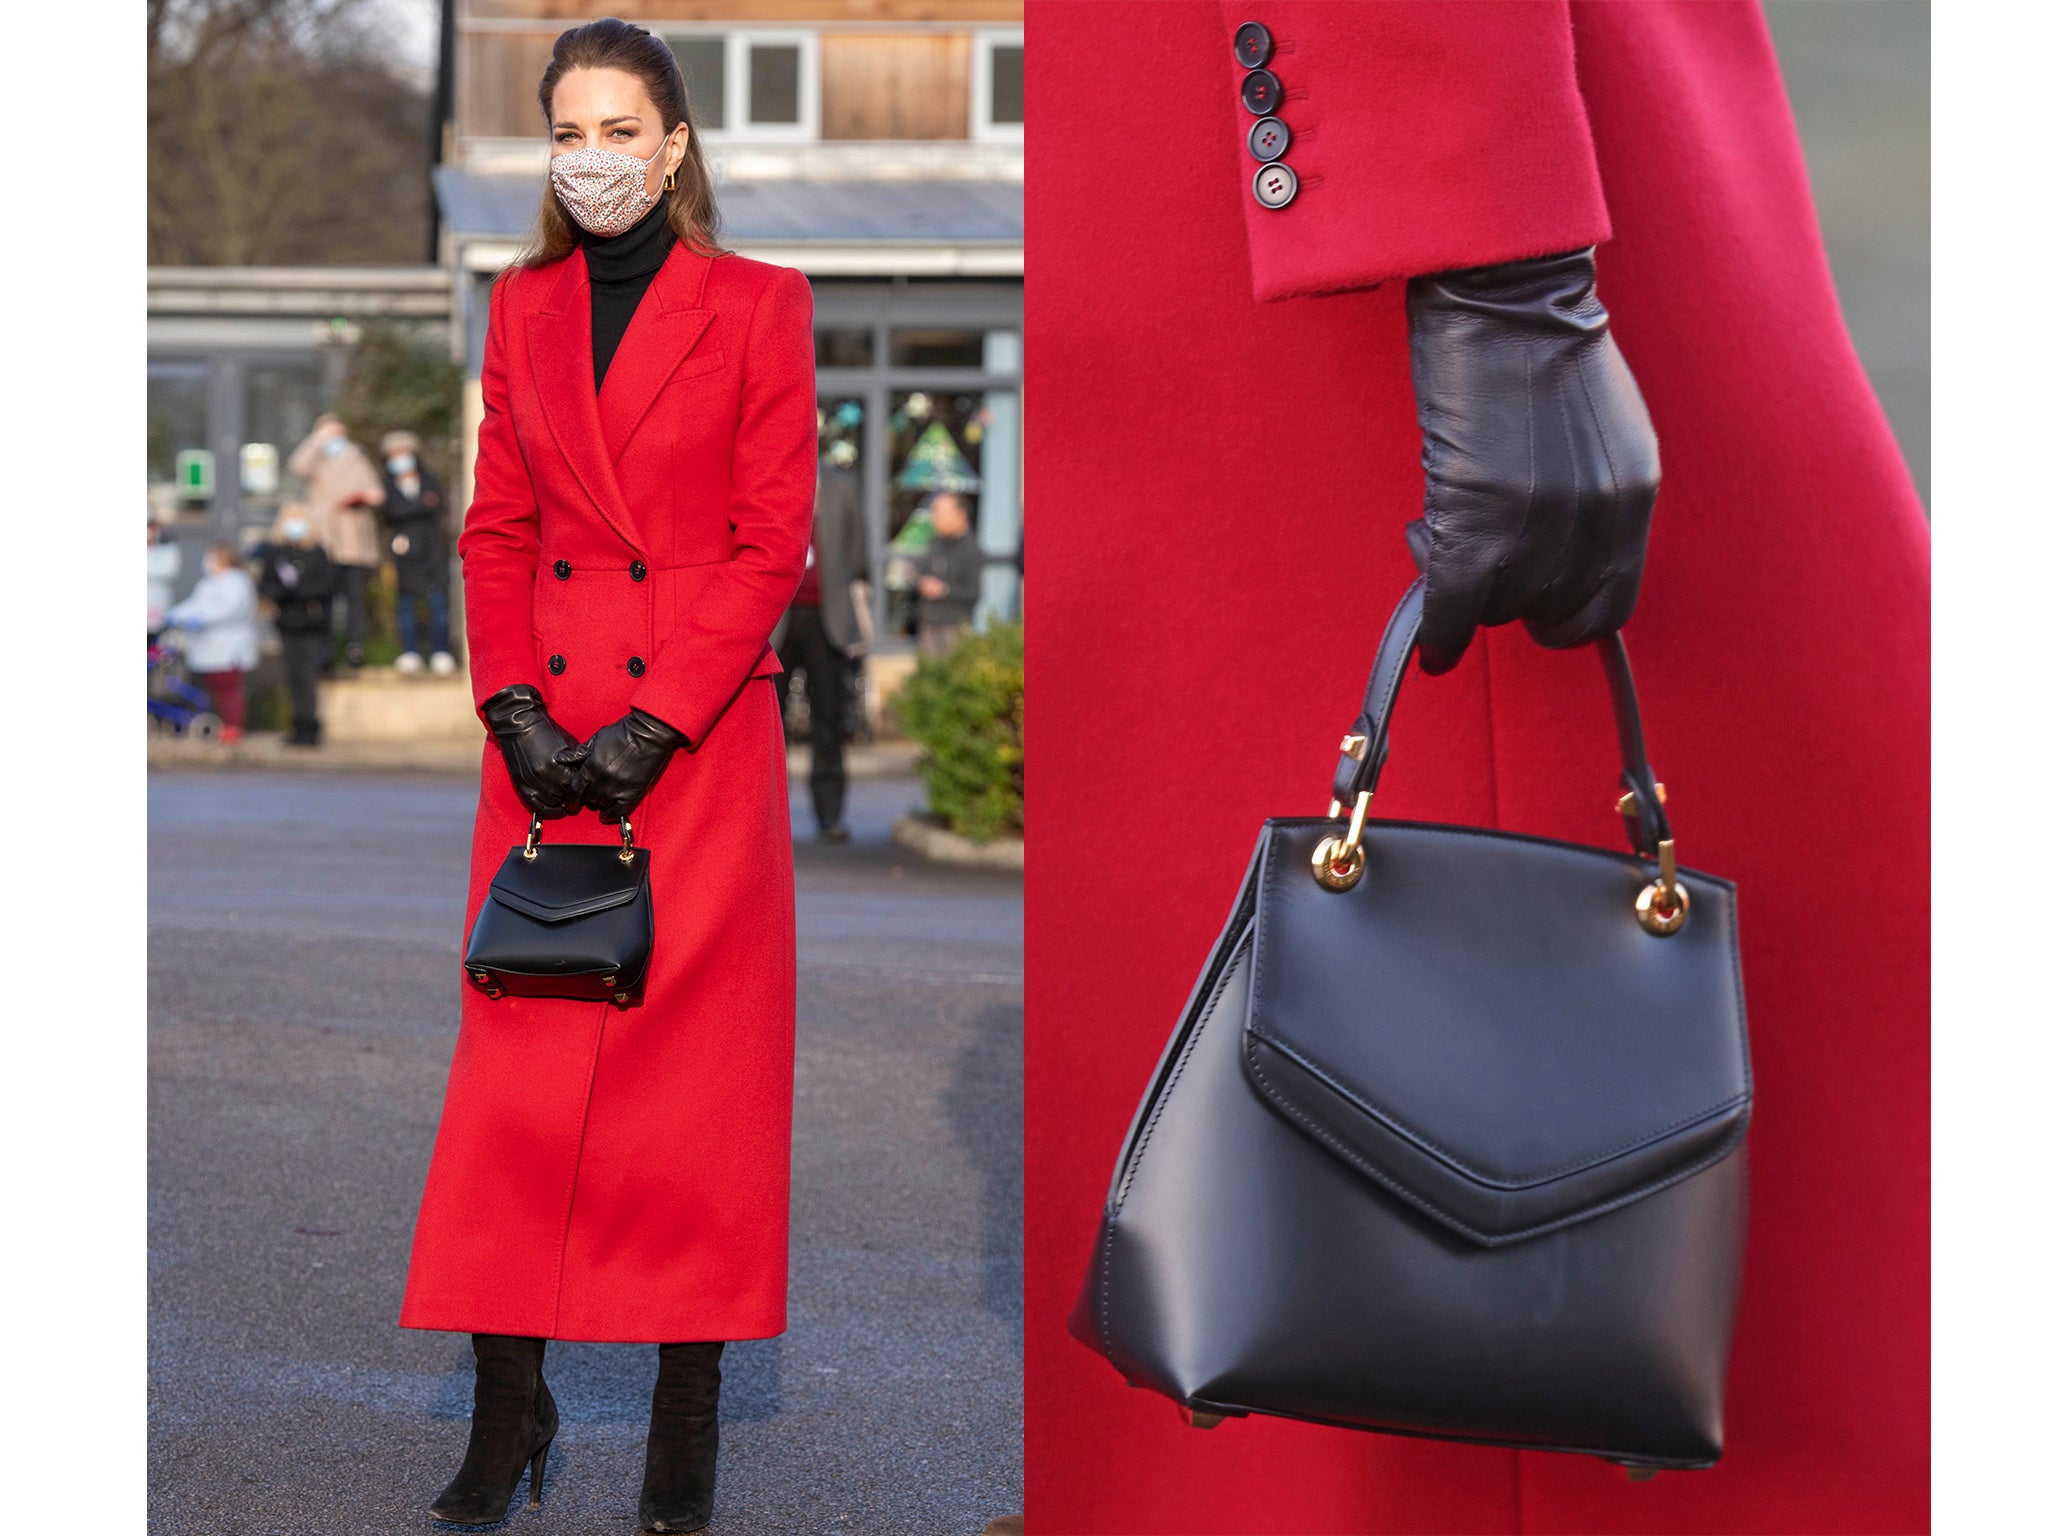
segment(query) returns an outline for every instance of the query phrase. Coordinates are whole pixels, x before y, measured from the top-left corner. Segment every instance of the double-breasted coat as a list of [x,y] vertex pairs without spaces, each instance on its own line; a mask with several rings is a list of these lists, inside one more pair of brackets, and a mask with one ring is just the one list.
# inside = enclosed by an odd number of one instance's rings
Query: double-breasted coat
[[[1026,446],[1039,504],[1029,653],[1036,774],[1027,909],[1026,1501],[1035,1530],[1066,1532],[1907,1532],[1928,1525],[1928,524],[1841,319],[1763,14],[1754,3],[1305,3],[1231,0],[1224,4],[1031,5],[1028,341],[1036,386]],[[1263,817],[1319,814],[1383,623],[1414,572],[1401,534],[1423,494],[1402,295],[1407,276],[1598,245],[1598,287],[1659,434],[1663,472],[1640,601],[1626,633],[1681,861],[1738,881],[1755,1089],[1747,1266],[1718,1468],[1632,1483],[1600,1460],[1411,1440],[1255,1419],[1197,1432],[1066,1334],[1120,1138],[1231,900]],[[1409,679],[1374,813],[1506,828],[1623,848],[1602,671],[1590,651],[1542,651],[1516,626],[1486,631],[1451,674]],[[1260,201],[1238,27],[1265,25],[1294,195],[1277,208]]]
[[[489,999],[467,985],[441,1121],[419,1213],[401,1322],[413,1327],[589,1340],[662,1342],[767,1337],[784,1329],[794,1006],[793,878],[784,747],[769,636],[801,577],[813,509],[817,438],[810,290],[800,273],[729,255],[707,258],[679,244],[651,280],[598,392],[593,387],[589,278],[582,253],[500,279],[489,307],[475,491],[461,536],[471,680],[478,705],[509,684],[538,685],[555,720],[580,740],[638,706],[688,739],[630,819],[650,862],[656,940],[643,1004],[623,1009],[588,1001]],[[465,931],[507,851],[522,841],[528,821],[494,742],[484,748]],[[548,841],[613,842],[619,833],[588,812],[546,823]]]

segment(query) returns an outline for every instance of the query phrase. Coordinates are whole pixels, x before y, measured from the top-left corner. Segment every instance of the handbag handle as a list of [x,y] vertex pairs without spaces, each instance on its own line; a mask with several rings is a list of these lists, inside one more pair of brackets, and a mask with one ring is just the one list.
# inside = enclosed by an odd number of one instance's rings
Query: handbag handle
[[[1420,577],[1403,593],[1381,637],[1358,716],[1341,743],[1329,815],[1347,824],[1345,834],[1326,837],[1314,852],[1315,877],[1325,888],[1339,892],[1354,887],[1364,872],[1362,839],[1371,800],[1387,758],[1389,719],[1414,651],[1423,606],[1424,582]],[[1658,876],[1638,898],[1637,913],[1646,929],[1661,936],[1678,931],[1690,902],[1676,876],[1672,834],[1665,808],[1663,788],[1649,765],[1637,696],[1626,651],[1618,633],[1598,640],[1619,739],[1623,795],[1616,809],[1623,815],[1633,852],[1658,864]]]
[[[523,858],[530,862],[537,859],[542,832],[543,819],[537,812],[531,816],[529,831],[522,852]],[[629,819],[622,817],[620,823],[622,838],[622,846],[619,856],[621,863],[631,864],[635,856],[632,828]]]

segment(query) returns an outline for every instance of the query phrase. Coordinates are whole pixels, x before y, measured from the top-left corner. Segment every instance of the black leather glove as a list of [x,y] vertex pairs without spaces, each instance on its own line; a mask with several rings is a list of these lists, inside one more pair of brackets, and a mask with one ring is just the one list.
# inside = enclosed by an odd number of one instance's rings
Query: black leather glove
[[1408,528],[1410,550],[1426,580],[1417,646],[1425,672],[1441,673],[1457,663],[1479,626],[1522,620],[1538,643],[1562,649],[1618,631],[1636,604],[1660,471],[1657,443],[1640,391],[1608,330],[1608,317],[1595,292],[1593,252],[1587,250],[1411,279],[1406,290],[1412,377],[1424,442],[1425,517]]
[[522,684],[505,687],[490,697],[483,706],[483,717],[499,745],[515,790],[529,809],[545,818],[561,818],[580,808],[578,770],[586,749],[551,719],[537,687]]
[[619,720],[599,730],[589,741],[580,772],[582,805],[599,813],[602,821],[615,824],[634,809],[661,774],[674,751],[686,744],[684,735],[655,717],[633,708]]

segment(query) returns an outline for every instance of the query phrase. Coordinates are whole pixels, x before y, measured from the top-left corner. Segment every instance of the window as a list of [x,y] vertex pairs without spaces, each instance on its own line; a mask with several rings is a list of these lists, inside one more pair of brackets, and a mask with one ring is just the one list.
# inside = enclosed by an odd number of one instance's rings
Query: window
[[817,138],[818,66],[816,34],[792,30],[755,33],[725,32],[674,32],[665,37],[682,71],[698,127],[710,138],[738,141],[753,140],[808,141]]
[[890,331],[890,363],[900,367],[938,367],[981,368],[983,363],[983,336],[979,330],[906,327],[897,327]]
[[674,36],[668,39],[681,71],[688,103],[698,129],[706,131],[719,131],[726,128],[726,38],[722,35],[687,34]]
[[874,334],[871,328],[819,328],[815,331],[816,365],[821,368],[840,367],[872,367],[874,362]]
[[[276,471],[311,430],[317,415],[328,406],[328,394],[320,363],[313,359],[251,363],[244,372],[242,469],[243,512],[250,517],[271,515],[287,486]],[[250,448],[272,450],[252,457]],[[253,467],[260,471],[253,484],[249,472]],[[266,459],[271,468],[267,474],[261,472]]]
[[749,121],[752,126],[800,127],[800,48],[794,45],[771,45],[757,42],[749,45]]
[[209,365],[204,359],[150,360],[147,365],[147,479],[152,491],[179,485],[179,455],[209,450]]
[[973,132],[975,139],[987,142],[1022,142],[1024,109],[1024,43],[1022,31],[984,31],[976,34],[973,79]]

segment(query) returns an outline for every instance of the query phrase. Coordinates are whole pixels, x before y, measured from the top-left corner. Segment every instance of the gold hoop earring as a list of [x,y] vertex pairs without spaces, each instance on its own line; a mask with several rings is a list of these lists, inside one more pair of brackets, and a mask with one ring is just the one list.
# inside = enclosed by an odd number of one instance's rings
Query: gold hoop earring
[[675,171],[671,170],[665,176],[663,184],[664,190],[668,192],[673,192],[676,187]]

